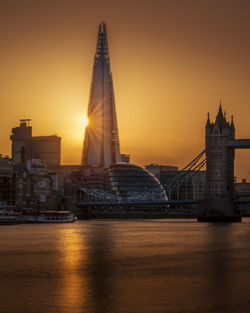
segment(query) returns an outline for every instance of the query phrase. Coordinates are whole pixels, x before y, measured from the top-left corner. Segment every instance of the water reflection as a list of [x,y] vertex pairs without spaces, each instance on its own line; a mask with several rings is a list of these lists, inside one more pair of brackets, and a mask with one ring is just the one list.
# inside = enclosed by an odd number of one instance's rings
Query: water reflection
[[86,304],[86,294],[87,284],[85,279],[85,275],[82,275],[82,268],[86,262],[86,249],[85,236],[81,233],[80,233],[78,228],[61,229],[60,233],[58,245],[60,250],[62,254],[62,259],[60,260],[61,272],[62,278],[63,276],[62,284],[58,286],[61,290],[60,292],[61,296],[61,311],[67,313],[71,312],[80,313]]
[[61,297],[61,312],[72,312],[81,313],[79,312],[103,313],[114,312],[112,308],[113,304],[113,287],[116,282],[115,274],[115,270],[112,253],[113,247],[112,225],[109,223],[90,222],[86,223],[78,223],[77,228],[61,230],[59,243],[62,255],[60,263],[63,282],[61,286],[59,285]]
[[219,310],[219,308],[222,313],[228,310],[229,303],[229,299],[228,295],[230,286],[229,285],[231,278],[231,259],[230,250],[233,243],[230,241],[232,234],[232,224],[208,224],[206,228],[206,246],[207,252],[204,256],[204,261],[203,270],[206,275],[207,287],[206,297],[209,310]]
[[0,313],[28,312],[45,313],[140,313],[186,313],[215,312],[224,313],[249,312],[250,272],[249,262],[250,258],[250,219],[240,224],[211,224],[171,220],[172,221],[82,221],[68,225],[23,225],[19,227],[0,229],[0,292],[1,296]]
[[[237,312],[242,305],[244,306],[243,300],[245,292],[242,288],[244,284],[245,279],[249,278],[249,270],[244,273],[238,268],[241,267],[242,262],[238,262],[246,251],[242,251],[241,246],[241,242],[242,238],[238,236],[240,231],[244,228],[245,224],[211,224],[206,228],[207,232],[206,248],[208,252],[203,255],[207,258],[204,263],[204,272],[208,274],[206,278],[207,284],[207,293],[206,297],[207,299],[208,309],[209,312]],[[244,280],[239,280],[240,274],[244,274]],[[240,290],[244,291],[241,295],[239,294]],[[249,250],[247,252],[249,255]]]
[[88,257],[87,277],[89,284],[89,298],[88,300],[89,312],[97,313],[102,312],[100,313],[116,312],[113,310],[114,296],[114,284],[117,283],[115,275],[115,270],[114,261],[112,253],[113,247],[113,241],[112,224],[108,223],[98,223],[93,222],[91,225],[91,229],[88,238],[88,248],[89,246]]

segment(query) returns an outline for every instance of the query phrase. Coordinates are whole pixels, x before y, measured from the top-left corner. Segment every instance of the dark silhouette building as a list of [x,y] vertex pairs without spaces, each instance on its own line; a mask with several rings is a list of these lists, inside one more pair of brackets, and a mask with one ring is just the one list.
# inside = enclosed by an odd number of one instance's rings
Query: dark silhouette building
[[207,182],[206,186],[207,190],[207,197],[210,199],[234,199],[234,163],[235,153],[234,149],[227,146],[227,141],[235,139],[235,129],[233,121],[233,117],[230,124],[226,119],[225,112],[223,116],[221,104],[216,118],[215,123],[211,123],[208,115],[206,127],[206,155],[207,161],[206,165],[207,169]]
[[235,210],[234,203],[235,198],[234,187],[234,167],[235,149],[250,149],[250,139],[235,139],[235,125],[234,127],[233,116],[230,123],[226,118],[226,114],[222,112],[221,102],[215,122],[211,124],[209,114],[206,125],[206,199],[199,202],[200,215],[199,215],[198,220],[203,221],[241,221],[240,213]]
[[0,153],[0,203],[4,203],[10,205],[14,203],[14,194],[15,190],[14,179],[15,178],[13,164],[12,160],[7,156],[2,156]]
[[12,144],[11,154],[15,165],[23,166],[27,166],[27,161],[36,158],[40,158],[43,163],[48,167],[59,167],[61,163],[61,138],[55,135],[49,136],[32,136],[32,128],[30,125],[30,119],[21,119],[19,127],[12,128],[12,133],[10,137]]
[[32,132],[32,128],[30,125],[30,119],[24,119],[20,120],[20,126],[12,129],[12,133],[10,137],[10,138],[12,142],[11,152],[12,158],[15,164],[26,166],[26,164],[27,160],[31,159],[31,148]]

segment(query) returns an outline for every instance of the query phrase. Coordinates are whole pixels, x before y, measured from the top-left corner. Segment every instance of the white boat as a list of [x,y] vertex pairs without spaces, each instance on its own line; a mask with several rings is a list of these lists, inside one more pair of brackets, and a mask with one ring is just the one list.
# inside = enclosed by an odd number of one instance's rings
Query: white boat
[[23,213],[23,222],[26,223],[71,223],[75,221],[75,219],[73,213],[69,211],[41,211],[36,213],[30,212]]
[[15,211],[11,209],[6,207],[7,208],[4,208],[0,209],[0,225],[5,225],[18,224],[22,222],[20,212],[15,212]]

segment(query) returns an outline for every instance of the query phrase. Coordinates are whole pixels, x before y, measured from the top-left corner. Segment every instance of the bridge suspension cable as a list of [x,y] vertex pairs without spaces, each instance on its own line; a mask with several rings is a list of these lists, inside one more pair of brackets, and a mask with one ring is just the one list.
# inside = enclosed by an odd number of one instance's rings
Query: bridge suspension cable
[[189,180],[195,175],[205,166],[206,162],[206,158],[202,159],[204,157],[206,150],[203,150],[198,156],[182,169],[175,175],[171,177],[165,182],[163,186],[166,192],[169,193],[178,186],[180,186],[185,182]]
[[[206,162],[206,158],[204,158],[206,150],[204,150],[183,168],[174,175],[168,178],[166,182],[162,185],[166,193],[169,194],[178,186],[180,186],[185,182],[189,180],[195,175],[205,166]],[[137,200],[149,199],[149,197],[153,197],[157,192],[156,188],[154,188],[137,196],[132,197],[128,200],[132,201]]]

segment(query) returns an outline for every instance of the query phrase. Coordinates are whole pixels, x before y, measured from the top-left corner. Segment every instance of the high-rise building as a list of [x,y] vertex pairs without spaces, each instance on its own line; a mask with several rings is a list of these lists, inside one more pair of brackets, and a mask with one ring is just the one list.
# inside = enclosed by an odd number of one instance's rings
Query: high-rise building
[[26,166],[26,164],[27,160],[31,158],[31,144],[32,132],[32,128],[30,125],[30,119],[24,119],[20,120],[20,126],[12,129],[12,133],[10,137],[12,144],[11,154],[13,160],[16,165],[21,165]]
[[[110,62],[106,26],[105,22],[99,25],[96,51],[94,59],[94,63],[88,110],[88,118],[89,122],[86,128],[83,148],[82,161],[82,167],[78,173],[76,172],[68,178],[67,184],[73,185],[80,190],[80,196],[84,190],[86,194],[86,199],[98,197],[98,193],[96,189],[102,190],[101,195],[101,199],[112,199],[111,195],[126,200],[143,199],[148,201],[153,200],[165,200],[166,196],[165,192],[159,181],[151,174],[144,169],[136,165],[129,163],[129,155],[121,154],[120,149],[114,93],[112,74],[110,68]],[[86,191],[84,188],[94,188],[95,191]],[[72,190],[74,195],[79,194]]]
[[105,22],[99,25],[96,53],[95,53],[89,104],[88,109],[88,118],[89,122],[86,128],[84,142],[82,158],[82,165],[93,165],[101,167],[105,167],[121,161],[117,122],[112,74],[110,68],[110,62],[106,26]]
[[32,128],[30,125],[30,119],[21,119],[19,127],[12,128],[12,133],[10,137],[12,144],[12,158],[15,165],[27,167],[27,161],[35,158],[39,158],[48,167],[56,167],[60,166],[61,160],[61,138],[55,135],[49,136],[32,136]]
[[54,135],[50,136],[36,136],[32,137],[31,144],[32,157],[34,158],[39,157],[42,162],[46,164],[47,168],[48,167],[60,166],[61,162],[61,137],[55,136],[57,135]]

